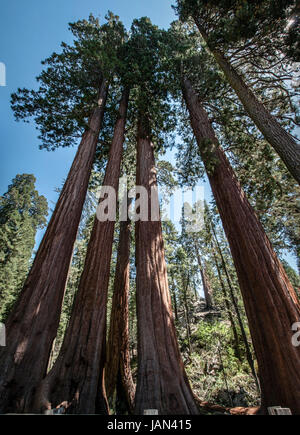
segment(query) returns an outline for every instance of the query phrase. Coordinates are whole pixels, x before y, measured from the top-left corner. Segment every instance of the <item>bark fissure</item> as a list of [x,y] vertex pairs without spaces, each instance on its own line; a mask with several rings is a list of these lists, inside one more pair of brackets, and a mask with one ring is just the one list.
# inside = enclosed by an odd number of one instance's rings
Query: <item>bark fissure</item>
[[[84,268],[82,273],[69,324],[64,339],[60,353],[52,369],[41,384],[36,399],[36,409],[55,407],[64,402],[67,404],[67,412],[86,414],[102,413],[108,414],[108,408],[104,383],[104,373],[106,338],[106,316],[107,294],[115,221],[100,221],[95,218],[86,256]],[[119,177],[124,138],[129,92],[125,91],[120,104],[120,115],[116,123],[103,185],[111,187],[118,191]]]
[[[177,341],[168,285],[162,235],[161,221],[136,221],[136,253],[137,275],[136,279],[137,291],[138,345],[138,376],[135,405],[135,414],[143,414],[145,409],[158,409],[159,414],[197,414],[198,410],[186,376]],[[145,127],[147,123],[141,118],[139,122],[137,145],[137,185],[145,187],[149,195],[149,211],[151,202],[150,190],[151,186],[156,186],[156,177],[153,146],[151,142],[149,133]]]
[[108,398],[112,397],[116,388],[117,395],[116,402],[119,407],[123,401],[123,408],[132,415],[134,408],[135,385],[133,381],[130,364],[129,335],[129,303],[130,249],[130,220],[120,223],[120,233],[114,284],[109,334],[107,348],[107,356],[105,374],[106,391]]
[[0,412],[26,412],[30,411],[36,387],[46,373],[53,343],[56,336],[69,268],[80,219],[96,150],[100,130],[102,123],[108,87],[107,82],[103,80],[99,89],[98,104],[90,117],[88,129],[84,134],[71,168],[48,226],[21,294],[6,323],[8,347],[0,348]]

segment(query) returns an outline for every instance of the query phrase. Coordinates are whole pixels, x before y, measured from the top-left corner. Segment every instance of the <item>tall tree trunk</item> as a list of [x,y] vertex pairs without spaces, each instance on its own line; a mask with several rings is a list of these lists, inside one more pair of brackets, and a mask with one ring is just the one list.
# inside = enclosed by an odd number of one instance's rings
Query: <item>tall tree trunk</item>
[[203,285],[205,298],[207,307],[208,309],[212,309],[213,307],[212,290],[206,271],[205,266],[202,267],[204,268],[200,268],[200,271]]
[[195,244],[197,259],[200,271],[202,282],[204,293],[207,308],[209,309],[213,308],[212,289],[210,285],[210,283],[206,273],[205,267],[202,263],[200,256],[199,249],[197,242]]
[[276,119],[266,108],[263,103],[259,100],[251,89],[247,85],[240,74],[234,69],[223,53],[209,46],[207,33],[201,24],[198,18],[194,17],[194,20],[202,36],[207,43],[212,53],[218,64],[224,73],[228,81],[236,93],[249,116],[253,121],[261,132],[283,161],[291,174],[300,185],[300,145],[279,123]]
[[[236,269],[243,297],[254,347],[258,362],[262,396],[262,411],[267,406],[274,406],[278,405],[290,408],[293,413],[300,413],[300,348],[292,346],[292,325],[300,320],[300,303],[291,284],[266,235],[262,226],[247,199],[235,175],[231,166],[219,144],[207,115],[189,80],[183,79],[183,93],[189,110],[192,125],[207,172],[208,176],[230,246]],[[203,149],[209,140],[211,144],[211,159]]]
[[129,339],[129,288],[130,256],[130,220],[120,223],[120,233],[114,284],[114,289],[111,312],[110,325],[107,348],[107,357],[105,371],[105,380],[107,396],[108,398],[112,397],[117,385],[118,379],[120,384],[117,389],[117,395],[121,394],[120,402],[125,402],[127,410],[132,415],[134,407],[135,386],[132,377],[130,362]]
[[[189,354],[190,355],[192,354],[191,335],[190,316],[188,303],[187,294],[189,287],[190,281],[190,277],[188,273],[186,283],[184,279],[183,286],[184,284],[183,297],[183,303],[184,313],[186,328],[186,336],[188,344]],[[184,274],[183,270],[181,274]]]
[[[137,274],[136,278],[137,294],[138,344],[138,376],[135,407],[135,414],[143,415],[145,409],[157,409],[160,414],[170,415],[181,414],[197,414],[198,410],[185,372],[177,341],[167,277],[167,269],[165,261],[161,222],[152,220],[149,212],[149,221],[136,221],[136,254]],[[144,186],[148,193],[148,199],[149,211],[151,208],[151,188],[157,186],[153,146],[145,119],[140,118],[138,128],[137,153],[137,186]],[[154,200],[158,201],[157,191],[153,190],[152,195]]]
[[174,277],[171,271],[171,279],[172,285],[171,292],[171,296],[173,296],[173,303],[174,309],[175,321],[178,322],[178,311],[177,300],[175,288],[175,282]]
[[224,301],[229,320],[233,331],[234,339],[235,347],[234,345],[236,357],[240,360],[241,360],[241,358],[239,346],[239,339],[237,331],[237,328],[231,310],[228,297],[227,292],[222,276],[219,264],[213,246],[213,255],[215,264],[217,271],[218,276],[221,287],[221,291],[222,291],[224,297]]
[[[93,414],[97,412],[107,414],[108,410],[103,376],[105,359],[106,335],[106,317],[107,295],[114,230],[115,222],[111,220],[101,221],[95,218],[90,240],[88,245],[84,268],[81,277],[70,320],[59,355],[52,369],[41,384],[36,399],[36,410],[40,410],[44,407],[48,408],[57,406],[64,402],[68,405],[68,413]],[[126,90],[120,104],[119,115],[115,128],[104,179],[103,186],[111,186],[116,193],[118,189],[120,168],[123,147],[128,101],[128,92]]]
[[30,408],[36,387],[41,380],[45,376],[52,347],[58,328],[62,303],[74,244],[85,199],[95,153],[102,122],[107,94],[107,83],[103,79],[98,96],[98,104],[90,117],[88,130],[85,132],[64,186],[37,253],[32,267],[19,298],[6,323],[7,337],[7,347],[0,349],[0,413],[9,412],[27,412]]

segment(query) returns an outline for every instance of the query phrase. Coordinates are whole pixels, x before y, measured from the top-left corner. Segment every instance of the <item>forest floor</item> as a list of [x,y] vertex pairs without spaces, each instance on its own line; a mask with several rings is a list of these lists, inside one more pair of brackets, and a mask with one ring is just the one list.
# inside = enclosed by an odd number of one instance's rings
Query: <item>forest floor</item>
[[240,359],[236,355],[231,325],[222,312],[217,309],[207,310],[204,299],[193,300],[191,312],[189,313],[190,325],[190,337],[188,337],[185,319],[184,310],[178,312],[177,330],[185,366],[194,392],[202,404],[202,409],[209,408],[209,404],[220,405],[222,409],[215,408],[215,412],[229,412],[229,409],[236,408],[236,413],[256,413],[260,404],[260,396],[247,361],[242,339],[240,345]]

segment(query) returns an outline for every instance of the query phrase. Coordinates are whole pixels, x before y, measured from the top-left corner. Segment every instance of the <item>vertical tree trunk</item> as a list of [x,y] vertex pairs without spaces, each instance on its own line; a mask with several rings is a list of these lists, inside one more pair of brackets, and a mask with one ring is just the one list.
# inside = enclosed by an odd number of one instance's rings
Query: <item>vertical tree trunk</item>
[[[262,102],[258,99],[250,88],[246,84],[242,77],[231,65],[224,55],[218,50],[210,48],[212,53],[227,79],[239,98],[249,116],[253,121],[261,132],[283,161],[291,174],[300,185],[300,144],[284,129],[270,112],[266,108]],[[194,16],[195,22],[204,40],[208,43],[208,37],[199,20]]]
[[89,181],[102,122],[107,94],[107,83],[103,79],[98,96],[98,105],[94,110],[90,118],[88,130],[85,132],[64,186],[37,253],[32,267],[19,298],[6,323],[7,337],[7,347],[0,349],[0,413],[29,411],[37,383],[45,376],[53,342],[56,336],[71,257]]
[[[108,410],[103,375],[105,359],[106,335],[106,317],[107,295],[115,221],[100,221],[95,218],[90,240],[88,245],[84,268],[80,281],[71,316],[59,355],[52,369],[41,384],[36,399],[36,409],[55,407],[64,402],[68,405],[68,413],[93,414],[97,412],[107,414]],[[125,91],[120,104],[119,117],[116,123],[103,185],[112,187],[116,193],[118,190],[120,167],[123,147],[127,108],[128,104],[128,92]]]
[[134,407],[135,386],[132,377],[130,362],[129,339],[129,283],[130,261],[130,221],[120,222],[120,233],[114,284],[114,289],[111,312],[110,325],[107,348],[107,357],[105,369],[105,379],[107,398],[111,398],[119,382],[116,395],[121,394],[120,398],[117,397],[117,401],[125,403],[128,412],[132,415]]
[[[197,414],[198,410],[185,372],[177,341],[170,296],[169,292],[162,234],[161,221],[136,221],[136,253],[137,275],[136,279],[137,291],[138,345],[138,376],[135,406],[135,413],[142,415],[146,409],[157,409],[160,414],[170,415],[179,414]],[[148,193],[148,200],[149,210],[151,209],[151,188],[157,186],[153,146],[145,119],[140,119],[138,129],[137,152],[137,185],[145,187]],[[153,190],[152,195],[157,195],[157,191]],[[158,201],[158,197],[154,198]]]
[[177,300],[175,288],[175,282],[174,277],[171,271],[171,279],[172,283],[171,294],[173,297],[173,303],[174,309],[175,321],[178,322],[178,311]]
[[189,354],[190,355],[192,354],[191,335],[190,316],[188,302],[187,295],[189,287],[190,281],[190,277],[188,273],[187,280],[183,281],[184,288],[183,293],[183,303],[184,313],[186,328],[186,336],[188,344]]
[[128,406],[128,398],[126,390],[124,389],[124,385],[121,379],[121,375],[119,371],[118,373],[116,387],[116,393],[115,410],[115,414],[118,415],[122,415],[131,414],[131,413]]
[[200,271],[202,279],[205,297],[206,302],[208,310],[213,308],[212,289],[205,269],[205,266],[202,267],[204,268],[200,268]]
[[[222,276],[221,272],[215,252],[213,251],[214,260],[217,271],[218,276],[221,287],[221,291],[222,291],[224,297],[224,301],[229,320],[233,331],[235,347],[235,351],[236,357],[240,360],[242,359],[241,358],[239,346],[239,339],[237,331],[237,328],[235,324],[234,318],[232,314],[231,309],[228,298],[227,292]],[[214,247],[213,245],[213,249],[214,251]]]
[[202,262],[200,257],[199,248],[197,242],[195,244],[197,259],[200,271],[202,282],[204,293],[207,308],[209,309],[213,308],[212,289],[210,285],[210,283],[206,273],[205,266],[202,265]]
[[[259,373],[262,395],[262,411],[268,406],[274,406],[278,405],[290,408],[293,413],[300,413],[300,348],[292,346],[292,325],[300,320],[300,305],[294,290],[264,231],[262,226],[247,199],[235,175],[231,166],[219,144],[207,115],[197,95],[193,89],[190,81],[185,79],[183,83],[183,92],[190,114],[191,122],[208,175],[213,192],[230,246],[236,269],[243,297],[254,347],[259,367]],[[215,162],[211,169],[211,159],[207,158],[207,153],[203,152],[203,147],[209,140],[211,144],[211,156]]]

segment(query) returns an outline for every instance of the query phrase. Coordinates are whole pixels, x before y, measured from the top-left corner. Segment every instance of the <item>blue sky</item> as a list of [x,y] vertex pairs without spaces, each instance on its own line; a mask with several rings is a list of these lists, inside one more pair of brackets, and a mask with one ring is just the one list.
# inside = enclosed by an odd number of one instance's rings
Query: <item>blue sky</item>
[[39,151],[39,142],[37,138],[38,134],[33,123],[27,124],[20,122],[15,122],[10,107],[10,94],[20,87],[35,88],[35,78],[41,71],[41,60],[47,57],[54,51],[58,51],[61,41],[71,42],[72,38],[68,28],[68,23],[83,18],[87,18],[90,13],[104,17],[107,11],[111,10],[120,16],[125,25],[129,27],[133,19],[142,16],[149,16],[154,23],[162,27],[167,27],[175,17],[171,7],[172,1],[166,0],[131,0],[127,2],[120,0],[84,0],[29,0],[25,1],[17,0],[6,2],[1,6],[0,21],[0,61],[6,65],[6,87],[0,87],[0,194],[6,191],[8,184],[17,173],[33,173],[37,179],[37,187],[40,193],[45,195],[49,201],[54,201],[58,198],[54,191],[55,187],[61,186],[70,166],[75,153],[75,149],[59,149],[55,152]]
[[[39,146],[38,134],[33,122],[27,124],[15,121],[10,106],[10,94],[20,87],[32,88],[36,86],[35,78],[41,71],[41,61],[50,55],[54,51],[59,51],[61,41],[71,42],[72,36],[68,29],[68,23],[88,17],[91,12],[96,16],[104,17],[109,9],[120,17],[128,29],[133,19],[143,16],[149,16],[153,23],[161,27],[167,28],[170,22],[176,18],[171,6],[176,0],[131,0],[127,2],[123,0],[29,0],[25,1],[17,0],[12,0],[1,5],[0,12],[0,61],[6,65],[6,87],[0,87],[0,195],[6,191],[9,184],[17,173],[33,173],[37,179],[36,186],[40,194],[45,195],[52,209],[57,199],[55,188],[60,187],[66,177],[76,151],[76,148],[64,149],[58,149],[54,152],[40,151]],[[288,256],[290,263],[295,267],[295,261]],[[206,196],[209,197],[209,191],[206,183]],[[42,238],[39,232],[38,241]]]

